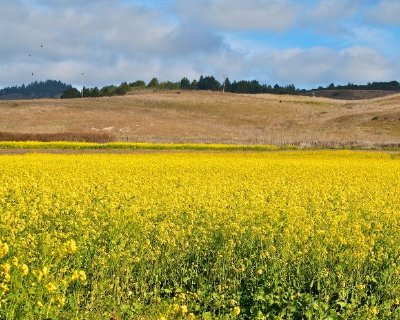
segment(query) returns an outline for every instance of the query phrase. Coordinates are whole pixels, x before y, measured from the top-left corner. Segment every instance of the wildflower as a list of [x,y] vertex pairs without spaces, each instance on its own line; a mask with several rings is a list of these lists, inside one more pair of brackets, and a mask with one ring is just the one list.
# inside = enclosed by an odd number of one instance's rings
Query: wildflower
[[43,267],[41,273],[42,271],[43,276],[47,276],[49,272],[49,269],[47,267]]
[[18,258],[17,257],[13,257],[12,261],[12,265],[16,267],[18,267],[19,263]]
[[1,266],[2,268],[2,272],[5,274],[9,273],[11,268],[11,265],[9,263],[5,263]]
[[78,280],[82,282],[86,281],[87,278],[85,272],[81,270],[79,271],[75,270],[72,275],[71,277],[72,281],[74,281]]
[[21,276],[24,276],[28,275],[29,271],[29,267],[25,264],[21,264],[23,265],[20,265],[19,269],[21,274],[23,275]]
[[185,305],[183,305],[180,307],[180,311],[182,314],[186,314],[188,311],[188,307]]
[[57,287],[54,283],[50,282],[46,285],[46,288],[50,293],[54,292],[57,288]]
[[234,316],[238,316],[239,315],[241,311],[239,306],[235,306],[232,311],[232,315]]
[[76,240],[70,239],[72,240],[69,240],[65,243],[64,247],[66,251],[66,253],[71,254],[75,253],[77,250],[77,245],[75,241]]
[[1,258],[7,255],[9,251],[9,247],[7,243],[0,241],[0,258]]
[[8,285],[4,283],[0,283],[0,292],[3,292],[4,293],[9,291],[9,289]]
[[58,307],[62,307],[64,306],[66,302],[66,298],[63,296],[57,296],[56,298],[56,302]]

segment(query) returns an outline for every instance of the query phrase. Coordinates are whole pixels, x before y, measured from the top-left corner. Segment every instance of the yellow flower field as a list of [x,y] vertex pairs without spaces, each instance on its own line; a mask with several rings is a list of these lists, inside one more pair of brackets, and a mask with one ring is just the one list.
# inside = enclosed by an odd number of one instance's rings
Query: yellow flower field
[[262,153],[202,153],[111,155],[60,155],[38,154],[0,156],[0,319],[312,319],[400,319],[400,155],[371,152],[329,151],[283,151]]

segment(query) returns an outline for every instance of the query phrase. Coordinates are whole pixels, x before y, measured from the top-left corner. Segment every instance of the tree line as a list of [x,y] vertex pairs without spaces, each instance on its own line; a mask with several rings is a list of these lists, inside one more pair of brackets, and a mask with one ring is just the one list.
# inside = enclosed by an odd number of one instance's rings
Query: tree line
[[351,83],[349,83],[346,85],[336,85],[332,83],[328,86],[326,88],[320,87],[317,89],[338,90],[344,89],[359,90],[379,90],[392,91],[396,91],[400,90],[400,83],[397,81],[391,81],[387,82],[371,82],[365,85],[359,85]]
[[300,94],[298,95],[310,94],[314,91],[323,90],[377,90],[400,91],[400,84],[398,81],[380,82],[374,82],[363,85],[359,85],[351,83],[344,85],[336,85],[333,83],[325,87],[320,86],[316,89],[308,90],[296,88],[293,84],[282,86],[275,84],[274,86],[260,83],[256,80],[249,80],[231,81],[227,77],[221,83],[213,76],[202,76],[198,79],[190,81],[186,76],[177,82],[165,81],[160,81],[156,78],[151,79],[148,83],[142,80],[138,80],[130,83],[123,82],[119,85],[109,85],[101,88],[95,87],[91,88],[85,87],[80,91],[70,85],[55,80],[37,81],[27,85],[6,87],[0,90],[0,99],[5,99],[58,98],[63,98],[98,97],[119,95],[123,95],[133,89],[174,90],[198,90],[221,91],[236,93],[255,94],[260,93],[283,94]]
[[[389,90],[396,91],[400,90],[400,85],[398,81],[382,82],[374,82],[363,85],[358,85],[350,83],[346,85],[340,85],[336,86],[332,83],[326,87],[321,86],[316,89],[308,90],[296,88],[293,84],[282,86],[277,84],[273,85],[262,84],[257,80],[243,80],[231,82],[228,77],[220,83],[214,76],[205,76],[201,75],[199,79],[190,81],[186,76],[177,82],[165,81],[160,81],[156,78],[152,79],[146,84],[142,79],[131,83],[124,82],[117,86],[112,85],[104,87],[100,89],[96,87],[92,88],[83,88],[83,96],[86,97],[98,97],[105,96],[122,95],[133,88],[140,88],[144,89],[149,88],[155,90],[197,90],[222,91],[234,93],[256,94],[260,93],[304,95],[313,93],[311,91],[336,89],[337,90],[351,89],[366,90]],[[82,96],[82,93],[75,88],[69,88],[60,98],[78,98]]]
[[72,86],[55,80],[47,80],[45,81],[36,81],[31,83],[27,85],[15,86],[7,87],[0,90],[0,99],[21,99],[44,98],[57,98],[61,96],[63,92],[67,90],[72,89]]
[[61,95],[61,98],[99,97],[106,96],[123,95],[132,88],[141,89],[166,90],[195,90],[222,91],[236,93],[247,93],[251,94],[260,93],[291,94],[303,94],[307,91],[296,88],[293,84],[285,86],[280,86],[277,84],[273,86],[269,85],[261,84],[256,80],[248,81],[244,80],[231,82],[227,77],[223,82],[219,82],[214,76],[200,76],[200,79],[190,81],[186,76],[177,82],[165,81],[160,81],[156,78],[151,79],[147,84],[142,80],[140,80],[130,83],[124,82],[117,86],[114,85],[106,86],[100,89],[96,87],[92,88],[88,88],[84,87],[82,92],[75,88],[70,88]]

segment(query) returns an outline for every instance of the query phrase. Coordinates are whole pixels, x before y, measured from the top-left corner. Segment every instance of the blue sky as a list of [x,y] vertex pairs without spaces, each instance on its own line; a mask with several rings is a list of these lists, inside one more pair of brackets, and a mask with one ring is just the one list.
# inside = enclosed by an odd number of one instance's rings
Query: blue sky
[[229,0],[58,0],[0,0],[0,87],[31,82],[35,80],[56,79],[78,85],[81,81],[81,73],[85,73],[84,81],[87,86],[100,86],[141,79],[148,81],[154,76],[162,80],[177,81],[186,76],[190,79],[196,79],[201,75],[213,75],[222,81],[222,74],[227,74],[231,80],[256,79],[263,83],[294,84],[300,87],[308,88],[331,83],[342,84],[350,82],[361,83],[380,81],[400,80],[400,0]]

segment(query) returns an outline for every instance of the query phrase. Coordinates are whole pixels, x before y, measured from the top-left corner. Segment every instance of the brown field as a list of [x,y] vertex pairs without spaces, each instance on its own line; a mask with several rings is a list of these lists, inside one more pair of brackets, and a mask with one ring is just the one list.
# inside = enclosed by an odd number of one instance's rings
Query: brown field
[[308,144],[317,142],[329,144],[400,144],[400,94],[373,99],[352,101],[296,96],[279,96],[266,94],[254,95],[247,95],[213,92],[157,92],[141,91],[118,97],[63,100],[26,100],[0,101],[0,139],[59,140],[79,140],[78,136],[106,136],[108,140],[127,141],[165,142],[262,143],[285,144],[291,143]]

